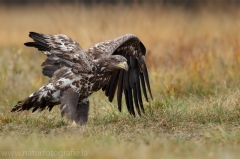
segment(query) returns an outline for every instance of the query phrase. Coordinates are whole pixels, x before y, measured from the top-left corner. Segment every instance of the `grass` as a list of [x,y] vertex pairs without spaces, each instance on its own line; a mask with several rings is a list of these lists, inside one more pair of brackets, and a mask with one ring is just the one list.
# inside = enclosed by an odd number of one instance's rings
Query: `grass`
[[[106,6],[98,5],[86,6],[79,4],[73,6],[69,5],[62,6],[56,5],[39,7],[35,6],[16,7],[0,6],[0,16],[1,20],[0,33],[0,128],[0,149],[2,158],[22,157],[17,154],[3,156],[4,151],[26,153],[30,156],[55,157],[61,158],[68,157],[75,158],[79,156],[83,158],[197,158],[218,158],[222,159],[229,158],[237,158],[240,154],[240,92],[239,88],[240,82],[240,31],[240,12],[238,8],[230,8],[228,13],[217,8],[202,8],[198,10],[187,10],[162,6],[135,5],[131,6]],[[11,108],[20,100],[24,98],[49,80],[42,76],[40,64],[46,58],[36,50],[27,48],[21,45],[30,39],[26,36],[31,31],[55,34],[60,32],[68,35],[79,42],[82,48],[86,49],[97,42],[113,38],[126,33],[135,33],[142,41],[148,50],[146,59],[149,70],[152,89],[154,97],[153,101],[145,102],[146,114],[142,117],[132,118],[124,108],[122,113],[118,112],[115,101],[110,104],[101,92],[96,93],[91,97],[90,118],[87,126],[79,128],[69,127],[70,123],[66,119],[62,119],[58,107],[54,108],[52,112],[44,111],[40,113],[23,112],[19,113],[10,113]]]

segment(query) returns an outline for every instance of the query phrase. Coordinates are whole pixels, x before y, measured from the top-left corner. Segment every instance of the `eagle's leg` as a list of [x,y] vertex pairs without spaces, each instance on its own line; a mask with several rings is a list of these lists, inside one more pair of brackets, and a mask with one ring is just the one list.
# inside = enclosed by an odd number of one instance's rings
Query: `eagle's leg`
[[69,119],[73,121],[75,120],[75,116],[76,110],[78,103],[79,98],[79,94],[75,92],[71,89],[67,89],[69,90],[66,90],[62,93],[60,109],[61,109],[61,113],[63,117],[65,116]]
[[76,109],[74,120],[78,125],[84,125],[86,124],[88,120],[89,106],[89,98],[85,98],[84,100],[79,101]]

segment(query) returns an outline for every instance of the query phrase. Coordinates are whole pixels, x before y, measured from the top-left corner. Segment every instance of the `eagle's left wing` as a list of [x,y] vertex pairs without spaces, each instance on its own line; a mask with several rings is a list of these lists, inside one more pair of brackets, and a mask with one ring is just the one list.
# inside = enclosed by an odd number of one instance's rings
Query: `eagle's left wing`
[[33,39],[34,42],[28,42],[24,44],[27,46],[36,48],[44,54],[48,56],[48,57],[42,65],[43,66],[43,70],[42,72],[45,76],[52,77],[54,72],[59,69],[61,65],[63,65],[69,67],[76,67],[79,71],[84,72],[90,72],[91,70],[89,62],[89,58],[86,53],[85,53],[77,42],[73,40],[69,37],[63,34],[52,35],[48,34],[42,34],[34,32],[30,32],[29,37]]
[[[146,48],[138,38],[134,35],[130,34],[126,34],[117,38],[100,43],[96,44],[85,52],[94,59],[97,59],[106,56],[111,55],[115,55],[115,54],[124,56],[127,60],[129,66],[129,70],[127,72],[124,70],[120,70],[112,75],[109,81],[102,89],[108,97],[109,101],[112,102],[117,88],[118,86],[117,94],[118,108],[120,112],[122,108],[122,92],[125,96],[126,103],[129,113],[135,116],[134,105],[139,115],[141,115],[141,109],[144,113],[144,110],[141,91],[142,93],[142,90],[146,100],[148,101],[147,90],[148,90],[152,99],[152,96],[149,79],[148,74],[147,67],[144,60],[144,57],[146,53]],[[132,103],[134,99],[134,104]],[[146,88],[147,85],[147,89]]]

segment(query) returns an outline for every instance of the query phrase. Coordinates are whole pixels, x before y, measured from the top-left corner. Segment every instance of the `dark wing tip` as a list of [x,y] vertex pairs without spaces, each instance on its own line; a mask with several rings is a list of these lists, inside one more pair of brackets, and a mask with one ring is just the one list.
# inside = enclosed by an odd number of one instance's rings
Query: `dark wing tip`
[[34,47],[38,49],[40,51],[51,51],[51,47],[47,44],[46,37],[43,36],[45,35],[34,32],[29,32],[29,37],[33,39],[34,42],[28,42],[24,43],[24,45],[30,47]]
[[28,42],[24,43],[24,45],[30,47],[34,47],[38,49],[40,51],[51,51],[51,47],[48,46],[48,45],[41,42]]
[[30,30],[29,34],[38,34],[38,33],[31,31]]
[[29,37],[32,37],[34,35],[38,35],[38,36],[42,34],[36,32],[30,31],[29,33]]
[[[118,47],[111,50],[111,54],[114,55],[116,54],[121,55],[127,58],[128,64],[130,69],[126,72],[121,71],[116,74],[112,76],[108,84],[103,87],[102,90],[105,91],[105,95],[109,97],[110,102],[113,100],[117,85],[117,96],[118,108],[120,112],[122,109],[122,95],[124,92],[125,100],[128,112],[135,117],[135,109],[140,117],[144,110],[142,99],[142,91],[146,100],[148,101],[147,94],[147,90],[153,100],[150,85],[147,68],[143,57],[146,53],[146,49],[143,43],[135,36],[131,35],[126,35],[129,37],[124,36],[114,39],[115,43],[112,45]],[[125,50],[134,47],[135,47],[135,50],[129,49],[131,50]],[[132,52],[133,51],[137,51],[137,55]],[[119,45],[115,45],[116,42]],[[130,47],[124,47],[126,46],[132,46]],[[121,47],[123,49],[117,49]],[[140,67],[144,67],[143,69]]]
[[143,55],[147,54],[146,53],[146,49],[143,43],[140,41],[140,48],[142,52]]
[[30,46],[28,47],[34,46],[35,42],[27,42],[23,44],[26,46]]

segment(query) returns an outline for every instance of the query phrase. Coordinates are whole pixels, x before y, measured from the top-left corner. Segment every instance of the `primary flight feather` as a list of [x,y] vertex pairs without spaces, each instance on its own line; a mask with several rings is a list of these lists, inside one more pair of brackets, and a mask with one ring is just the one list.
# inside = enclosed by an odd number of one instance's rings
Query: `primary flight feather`
[[135,109],[140,116],[144,110],[142,98],[142,93],[148,102],[147,90],[152,98],[152,96],[147,68],[144,59],[146,53],[146,49],[140,40],[134,34],[127,34],[114,39],[99,43],[96,44],[84,52],[78,43],[67,36],[63,34],[52,35],[30,32],[29,37],[33,39],[33,42],[28,42],[24,44],[27,46],[36,48],[48,57],[42,64],[42,73],[50,78],[49,83],[40,88],[25,99],[17,103],[12,110],[12,112],[32,109],[33,112],[38,109],[42,110],[46,108],[50,110],[56,105],[60,104],[61,114],[69,119],[75,121],[78,125],[86,124],[88,119],[89,105],[89,98],[92,93],[102,89],[111,103],[117,90],[117,99],[119,112],[122,108],[122,94],[124,94],[127,107],[129,113],[135,116]]

